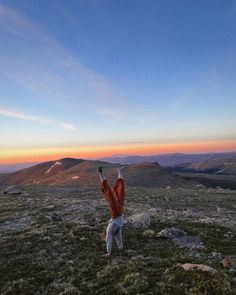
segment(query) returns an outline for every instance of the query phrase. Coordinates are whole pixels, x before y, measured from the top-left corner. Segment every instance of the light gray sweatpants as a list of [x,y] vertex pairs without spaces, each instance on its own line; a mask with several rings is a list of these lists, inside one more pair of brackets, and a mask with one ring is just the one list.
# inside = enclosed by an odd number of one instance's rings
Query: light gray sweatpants
[[107,253],[111,254],[112,246],[112,239],[113,235],[115,236],[118,249],[123,249],[123,243],[122,232],[122,228],[117,225],[118,224],[113,223],[109,223],[106,229],[106,239]]

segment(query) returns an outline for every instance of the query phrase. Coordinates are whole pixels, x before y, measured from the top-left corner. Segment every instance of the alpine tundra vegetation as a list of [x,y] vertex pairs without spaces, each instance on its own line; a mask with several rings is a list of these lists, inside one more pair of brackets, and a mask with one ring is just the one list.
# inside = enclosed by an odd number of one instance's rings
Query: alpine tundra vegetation
[[200,186],[189,188],[162,188],[126,187],[126,207],[124,229],[124,252],[118,251],[115,246],[111,257],[103,258],[105,246],[105,228],[109,215],[106,202],[99,187],[76,186],[21,185],[9,188],[2,184],[0,200],[0,230],[1,240],[0,271],[1,295],[21,294],[127,294],[236,294],[235,284],[236,270],[236,191],[218,188],[210,189]]

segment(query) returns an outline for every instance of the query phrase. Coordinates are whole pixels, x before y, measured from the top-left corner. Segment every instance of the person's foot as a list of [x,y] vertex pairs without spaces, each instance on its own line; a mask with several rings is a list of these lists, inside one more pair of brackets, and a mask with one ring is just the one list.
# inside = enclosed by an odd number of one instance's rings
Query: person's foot
[[127,168],[127,166],[122,166],[118,168],[118,179],[123,179],[123,170]]
[[103,171],[103,167],[101,166],[96,170],[100,173],[104,172]]
[[126,166],[122,166],[118,169],[121,171],[122,171],[128,167],[129,166],[124,165]]

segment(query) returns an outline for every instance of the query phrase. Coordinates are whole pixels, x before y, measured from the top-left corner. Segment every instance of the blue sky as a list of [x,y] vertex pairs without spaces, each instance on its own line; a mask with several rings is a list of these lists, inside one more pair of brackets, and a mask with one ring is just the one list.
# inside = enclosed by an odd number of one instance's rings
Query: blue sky
[[80,1],[38,1],[28,0],[14,1],[8,0],[0,2],[0,120],[1,150],[32,148],[109,145],[128,143],[168,143],[205,141],[236,140],[236,1],[153,1],[149,0],[125,1],[98,1],[94,0]]

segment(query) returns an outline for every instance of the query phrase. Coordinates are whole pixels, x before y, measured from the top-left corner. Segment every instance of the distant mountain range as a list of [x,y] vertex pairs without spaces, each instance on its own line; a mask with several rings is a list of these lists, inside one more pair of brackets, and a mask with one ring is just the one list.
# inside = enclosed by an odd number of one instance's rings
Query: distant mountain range
[[[116,154],[110,157],[105,157],[97,159],[99,161],[104,161],[109,163],[118,164],[118,163],[123,164],[134,164],[146,162],[151,162],[149,163],[158,162],[161,166],[168,167],[174,167],[178,165],[192,163],[206,160],[214,157],[218,157],[232,155],[236,155],[236,151],[231,153],[215,153],[193,154],[176,153],[170,154],[166,154],[147,156],[142,156],[136,155],[136,156]],[[30,162],[32,163],[27,163],[5,164],[0,164],[0,173],[10,173],[26,168],[31,167],[39,163],[35,162]]]
[[[90,185],[97,186],[101,183],[96,169],[100,166],[104,166],[104,173],[111,185],[117,177],[117,167],[120,165],[105,162],[103,161],[97,161],[68,158],[64,158],[59,160],[46,162],[35,165],[32,167],[8,174],[0,175],[0,184],[3,185],[37,184],[60,185]],[[180,187],[191,186],[194,182],[186,180],[178,176],[173,174],[165,168],[160,166],[158,163],[147,163],[130,164],[125,173],[125,179],[127,184],[131,186],[158,187]]]
[[170,154],[164,154],[148,156],[120,156],[115,155],[111,157],[107,157],[101,158],[98,160],[105,161],[111,163],[130,164],[146,162],[158,162],[161,166],[168,167],[172,167],[183,164],[192,163],[203,161],[213,158],[223,157],[225,156],[227,157],[232,155],[236,155],[236,151],[231,153],[215,153],[193,154],[176,153]]
[[32,167],[34,165],[38,164],[38,162],[25,162],[27,163],[22,163],[6,164],[0,164],[0,174],[3,173],[11,173],[25,168]]
[[220,175],[235,175],[236,177],[236,153],[232,153],[230,154],[220,155],[212,157],[208,159],[195,162],[191,163],[176,165],[172,168],[172,170],[180,172],[192,172],[197,173],[201,172],[206,173]]

